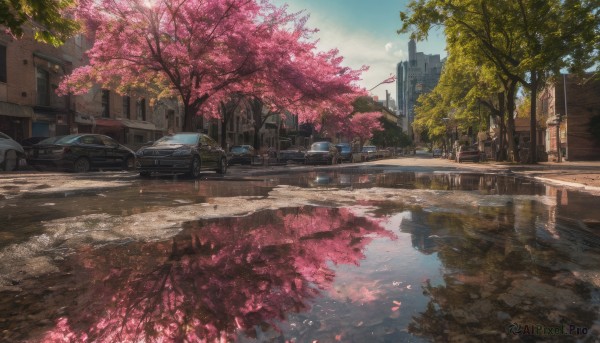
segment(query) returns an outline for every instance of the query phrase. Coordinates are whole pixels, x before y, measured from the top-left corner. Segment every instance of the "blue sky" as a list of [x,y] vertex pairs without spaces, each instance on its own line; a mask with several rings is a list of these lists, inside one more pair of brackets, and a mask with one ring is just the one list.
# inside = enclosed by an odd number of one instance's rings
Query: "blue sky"
[[[304,10],[310,17],[307,26],[321,30],[316,36],[320,41],[319,49],[324,50],[338,48],[345,59],[345,64],[356,69],[362,65],[367,65],[371,68],[363,76],[362,86],[369,89],[388,77],[395,72],[396,64],[408,57],[408,36],[395,33],[401,25],[398,12],[405,10],[408,0],[378,0],[374,1],[360,0],[273,0],[274,4],[280,5],[287,3],[292,12]],[[428,41],[417,42],[417,51],[445,56],[445,42],[441,31],[431,32]],[[380,85],[371,92],[381,99],[385,98],[386,88],[395,99],[395,84]]]

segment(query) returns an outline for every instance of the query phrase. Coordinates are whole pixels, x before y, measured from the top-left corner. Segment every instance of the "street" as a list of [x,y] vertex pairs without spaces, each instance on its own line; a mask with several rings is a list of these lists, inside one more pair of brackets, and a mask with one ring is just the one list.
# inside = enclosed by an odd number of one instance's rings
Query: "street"
[[588,209],[600,206],[600,199],[593,194],[536,182],[498,166],[482,164],[450,168],[447,162],[418,156],[335,166],[307,166],[231,167],[226,176],[204,172],[199,180],[169,176],[141,179],[133,172],[97,172],[84,174],[27,172],[2,174],[0,250],[0,341],[151,341],[185,334],[187,325],[194,325],[196,340],[255,341],[373,341],[431,341],[445,337],[458,340],[469,334],[490,342],[511,338],[511,325],[538,324],[548,328],[568,323],[572,328],[570,339],[588,339],[599,334],[600,279],[599,214]]

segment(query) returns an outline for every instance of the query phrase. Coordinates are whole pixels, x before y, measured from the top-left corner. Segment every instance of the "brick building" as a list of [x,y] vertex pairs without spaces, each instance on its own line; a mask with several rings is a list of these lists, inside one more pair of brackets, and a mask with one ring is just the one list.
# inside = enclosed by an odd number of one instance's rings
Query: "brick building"
[[548,85],[538,96],[538,115],[547,117],[546,147],[550,161],[558,159],[557,147],[560,142],[561,157],[571,161],[600,160],[600,141],[592,136],[589,130],[591,117],[600,116],[600,80],[593,80],[589,78],[579,78],[574,75],[562,75],[556,82]]
[[161,136],[168,131],[180,131],[182,125],[180,105],[177,100],[162,100],[151,103],[149,98],[142,92],[133,93],[128,96],[122,96],[112,91],[94,87],[87,94],[72,96],[58,96],[55,92],[63,76],[68,74],[74,69],[87,63],[85,52],[91,45],[81,34],[70,39],[62,46],[56,47],[34,41],[31,32],[25,32],[24,38],[18,39],[0,32],[0,130],[18,141],[32,136],[52,136],[86,132],[106,134],[115,138],[122,143],[134,147]]

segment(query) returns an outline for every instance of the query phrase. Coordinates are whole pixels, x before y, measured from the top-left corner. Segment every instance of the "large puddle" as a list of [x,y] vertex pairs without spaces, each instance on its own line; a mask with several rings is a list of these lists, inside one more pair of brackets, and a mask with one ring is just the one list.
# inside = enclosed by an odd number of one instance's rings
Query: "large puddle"
[[[214,342],[344,342],[513,341],[595,341],[600,334],[600,219],[598,198],[513,178],[487,175],[396,173],[366,174],[313,173],[306,176],[271,176],[261,180],[235,181],[235,188],[222,181],[201,183],[154,180],[123,189],[90,194],[82,194],[66,202],[57,198],[51,208],[61,208],[62,213],[40,225],[39,218],[21,219],[36,231],[5,238],[0,261],[0,340],[42,342]],[[19,199],[18,208],[31,201],[51,201],[43,196]],[[122,210],[109,206],[123,202]],[[139,221],[153,214],[151,221]],[[80,204],[78,211],[68,207]]]

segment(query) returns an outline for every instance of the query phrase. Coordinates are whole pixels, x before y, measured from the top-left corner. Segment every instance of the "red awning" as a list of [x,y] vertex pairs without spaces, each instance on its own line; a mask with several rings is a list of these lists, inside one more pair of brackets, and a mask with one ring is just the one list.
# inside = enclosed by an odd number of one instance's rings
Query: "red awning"
[[114,128],[121,128],[124,126],[122,122],[118,120],[106,119],[100,118],[96,118],[95,121],[95,125],[98,126]]

